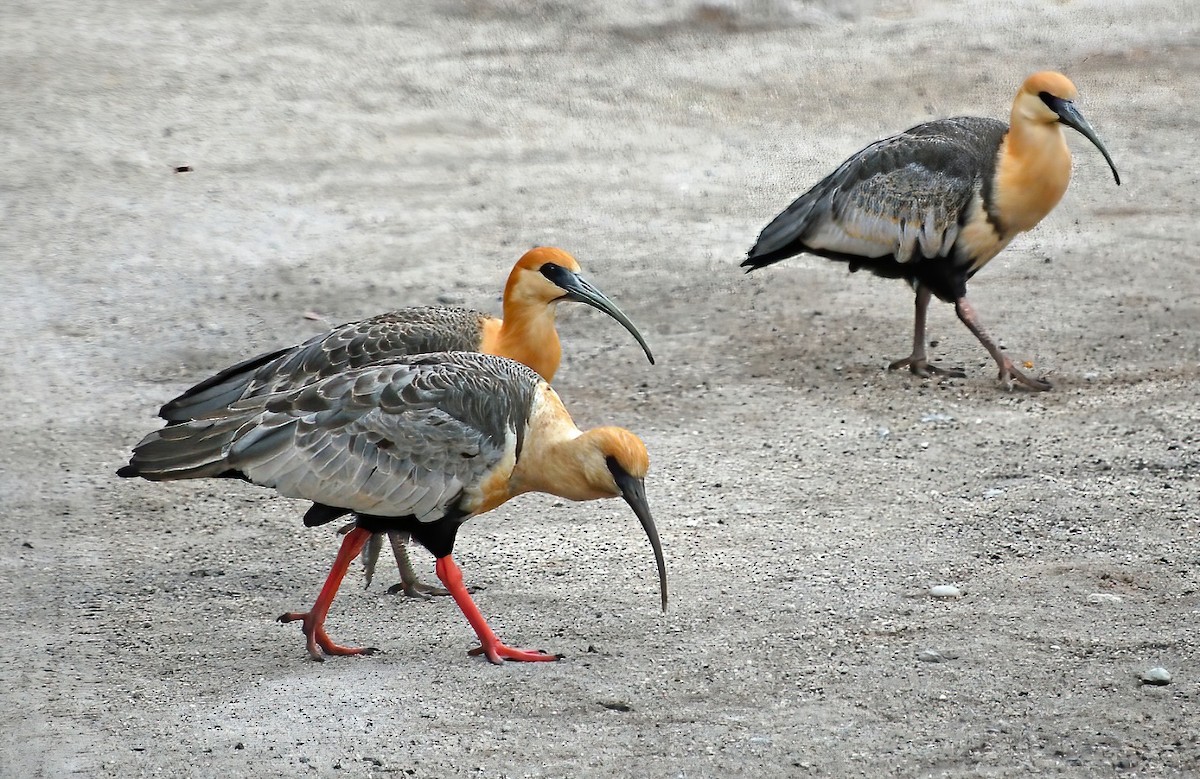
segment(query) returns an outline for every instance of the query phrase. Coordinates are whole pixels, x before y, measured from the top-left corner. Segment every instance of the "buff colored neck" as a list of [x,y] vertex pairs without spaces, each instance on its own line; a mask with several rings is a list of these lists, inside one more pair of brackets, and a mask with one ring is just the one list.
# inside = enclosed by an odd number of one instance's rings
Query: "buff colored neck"
[[1071,172],[1071,155],[1060,125],[1030,120],[1014,106],[1010,129],[1001,145],[994,197],[1005,232],[1010,235],[1032,229],[1058,204],[1067,189]]
[[556,304],[505,294],[502,320],[491,319],[485,322],[480,351],[518,361],[532,369],[548,382],[552,380],[561,362],[561,344],[555,326]]
[[508,482],[510,496],[526,492],[543,492],[574,501],[599,499],[618,495],[598,439],[605,435],[604,429],[580,432],[556,394],[548,385],[543,385],[534,406],[526,431],[525,445]]

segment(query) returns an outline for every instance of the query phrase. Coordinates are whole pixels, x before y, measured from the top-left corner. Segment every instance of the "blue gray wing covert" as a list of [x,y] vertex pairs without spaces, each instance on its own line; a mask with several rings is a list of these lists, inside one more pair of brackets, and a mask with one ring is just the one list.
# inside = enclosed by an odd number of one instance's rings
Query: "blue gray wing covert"
[[415,517],[424,522],[439,519],[462,498],[464,490],[477,484],[519,446],[540,377],[524,366],[490,355],[455,353],[396,359],[327,379],[298,390],[240,402],[230,410],[265,408],[250,425],[244,425],[225,451],[228,466],[245,474],[255,483],[276,488],[282,494],[367,514]]
[[796,201],[762,231],[751,257],[787,251],[873,258],[892,255],[901,264],[922,257],[946,257],[952,251],[967,210],[994,168],[996,154],[1008,125],[995,120],[972,117],[962,117],[929,122],[873,144],[854,155]]
[[226,369],[198,384],[162,407],[159,415],[172,422],[195,419],[232,404],[240,399],[298,387],[349,369],[367,366],[392,357],[442,351],[477,351],[481,344],[483,325],[490,317],[480,312],[461,308],[413,307],[338,326],[299,345],[260,355]]

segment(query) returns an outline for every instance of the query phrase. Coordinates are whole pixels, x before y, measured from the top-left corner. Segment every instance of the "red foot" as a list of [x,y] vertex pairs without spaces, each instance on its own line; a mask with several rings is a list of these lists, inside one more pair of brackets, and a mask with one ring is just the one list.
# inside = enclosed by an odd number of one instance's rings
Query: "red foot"
[[456,602],[481,641],[481,646],[468,652],[473,656],[484,655],[491,663],[500,664],[506,660],[525,662],[543,662],[561,659],[563,655],[556,655],[534,650],[526,650],[510,647],[502,643],[486,622],[471,598],[462,580],[461,572],[450,554],[437,559],[435,569],[438,576]]
[[311,612],[288,612],[278,617],[278,622],[285,623],[296,621],[302,621],[302,631],[306,637],[306,644],[309,656],[316,661],[323,661],[327,655],[339,656],[356,655],[369,655],[377,653],[379,649],[372,647],[350,647],[337,644],[332,641],[321,624],[316,624],[317,620]]
[[346,535],[335,561],[312,609],[306,612],[287,612],[277,619],[281,622],[301,621],[309,657],[320,662],[328,655],[348,655],[373,654],[379,650],[372,648],[348,647],[336,644],[329,638],[324,629],[325,618],[351,561],[359,554],[372,534],[364,529],[356,527]]

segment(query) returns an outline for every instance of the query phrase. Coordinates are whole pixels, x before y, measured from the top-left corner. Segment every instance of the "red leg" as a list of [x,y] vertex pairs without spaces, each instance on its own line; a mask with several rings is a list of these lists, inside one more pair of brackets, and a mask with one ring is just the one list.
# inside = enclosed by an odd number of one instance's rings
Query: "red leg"
[[437,559],[435,569],[437,576],[445,586],[476,633],[481,643],[480,647],[469,652],[472,655],[484,654],[490,662],[498,664],[505,660],[526,661],[553,661],[561,658],[561,655],[549,654],[541,651],[517,649],[503,644],[492,630],[473,601],[463,582],[461,572],[450,554]]
[[330,606],[351,563],[359,554],[372,535],[369,531],[357,527],[346,535],[330,572],[311,610],[304,612],[291,612],[283,614],[277,620],[281,622],[302,621],[302,631],[306,637],[308,653],[313,660],[322,661],[326,655],[351,655],[376,653],[377,649],[369,647],[348,647],[336,644],[327,635],[323,626]]

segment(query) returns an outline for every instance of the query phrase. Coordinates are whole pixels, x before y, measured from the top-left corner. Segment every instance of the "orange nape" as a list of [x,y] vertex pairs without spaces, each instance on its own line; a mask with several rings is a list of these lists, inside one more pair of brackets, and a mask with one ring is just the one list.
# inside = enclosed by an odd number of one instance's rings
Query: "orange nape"
[[477,351],[510,358],[529,366],[548,381],[552,381],[561,362],[561,344],[556,328],[557,304],[563,302],[581,302],[603,312],[621,324],[635,339],[643,349],[650,363],[654,364],[654,357],[637,328],[607,296],[583,277],[578,262],[566,251],[553,247],[537,247],[526,252],[516,263],[508,276],[503,295],[503,319],[488,318],[483,324],[482,337]]

